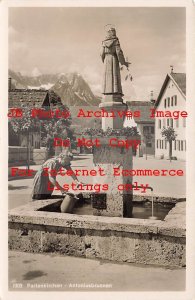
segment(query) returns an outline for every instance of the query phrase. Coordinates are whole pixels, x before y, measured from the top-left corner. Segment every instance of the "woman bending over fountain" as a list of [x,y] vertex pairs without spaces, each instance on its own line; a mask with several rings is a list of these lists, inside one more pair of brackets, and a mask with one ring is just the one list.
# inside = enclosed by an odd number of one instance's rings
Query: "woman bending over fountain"
[[[73,158],[73,156],[71,152],[67,149],[66,153],[61,153],[59,156],[49,159],[44,163],[43,164],[36,174],[34,180],[33,185],[32,196],[32,200],[39,200],[46,199],[50,198],[53,192],[55,186],[59,190],[60,190],[62,194],[65,194],[67,191],[58,183],[56,179],[56,175],[61,168],[64,168],[68,170],[71,170],[71,176],[77,185],[81,184],[80,183],[77,178],[72,169],[70,163]],[[48,170],[48,176],[44,176],[44,169],[47,168]]]

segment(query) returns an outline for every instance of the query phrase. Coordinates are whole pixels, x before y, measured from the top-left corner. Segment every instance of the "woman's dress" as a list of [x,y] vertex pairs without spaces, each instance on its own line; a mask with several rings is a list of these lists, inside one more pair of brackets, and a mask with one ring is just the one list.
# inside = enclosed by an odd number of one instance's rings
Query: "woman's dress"
[[[36,174],[34,178],[32,194],[32,200],[39,200],[46,199],[50,198],[54,188],[53,184],[51,183],[49,179],[49,175],[55,179],[58,171],[59,171],[62,166],[58,160],[57,158],[52,158],[48,160],[41,166],[41,167]],[[66,167],[70,166],[70,164],[66,166]],[[43,169],[48,169],[47,171]]]

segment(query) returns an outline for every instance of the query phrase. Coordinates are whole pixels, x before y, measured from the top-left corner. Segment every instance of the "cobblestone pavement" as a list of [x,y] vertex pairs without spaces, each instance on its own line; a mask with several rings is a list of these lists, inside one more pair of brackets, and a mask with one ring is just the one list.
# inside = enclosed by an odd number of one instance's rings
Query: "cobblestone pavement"
[[[165,291],[181,291],[185,289],[185,269],[173,269],[161,267],[157,267],[142,265],[122,263],[114,263],[109,261],[97,260],[68,256],[61,256],[53,254],[42,254],[28,253],[13,251],[9,251],[9,288],[14,291],[19,290],[47,290],[82,291]],[[46,289],[43,284],[48,284]],[[91,287],[87,287],[87,283],[91,285]],[[38,288],[38,284],[43,285]]]

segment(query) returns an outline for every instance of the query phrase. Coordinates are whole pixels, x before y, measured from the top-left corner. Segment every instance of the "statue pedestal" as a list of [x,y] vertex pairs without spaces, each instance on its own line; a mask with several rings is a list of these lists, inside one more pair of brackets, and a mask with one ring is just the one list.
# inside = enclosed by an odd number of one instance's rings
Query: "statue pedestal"
[[106,103],[110,102],[119,103],[123,103],[123,99],[122,96],[124,95],[118,94],[105,94],[103,97],[103,104]]
[[[132,190],[125,191],[120,191],[118,188],[119,185],[132,184],[132,177],[128,176],[113,176],[114,168],[119,168],[121,172],[124,169],[132,169],[132,161],[133,159],[132,148],[126,149],[123,147],[112,147],[109,145],[110,139],[115,138],[122,140],[128,139],[126,137],[122,136],[111,136],[107,137],[97,137],[100,141],[101,147],[95,147],[93,151],[93,155],[94,169],[98,170],[101,167],[104,171],[105,176],[98,176],[94,177],[93,182],[95,184],[109,184],[109,190],[104,192],[99,193],[95,193],[92,204],[93,206],[93,214],[102,216],[123,217],[132,217],[132,207],[133,209],[132,200]],[[137,137],[128,137],[128,138],[134,140],[138,138]]]
[[[112,100],[114,96],[115,95],[106,95],[106,100],[111,100],[109,101],[101,103],[99,106],[101,108],[108,112],[110,116],[110,112],[112,111],[116,112],[116,117],[102,117],[102,128],[104,131],[108,129],[106,128],[119,129],[123,128],[123,124],[125,116],[124,114],[124,117],[120,117],[117,113],[118,112],[121,112],[121,116],[122,116],[122,112],[126,112],[127,110],[127,106],[126,104],[121,101],[123,101],[121,97],[119,98],[117,98],[119,102],[115,101],[115,102],[111,101]],[[115,96],[115,100],[116,100],[116,98]]]

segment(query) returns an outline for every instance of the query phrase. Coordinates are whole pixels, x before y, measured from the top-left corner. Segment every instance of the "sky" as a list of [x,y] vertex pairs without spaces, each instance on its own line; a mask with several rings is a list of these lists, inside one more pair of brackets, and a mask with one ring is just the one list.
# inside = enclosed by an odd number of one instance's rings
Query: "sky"
[[79,7],[73,8],[30,8],[27,7],[23,8],[9,8],[9,68],[22,74],[35,76],[41,74],[77,72],[81,74],[90,86],[95,95],[101,95],[101,90],[103,74],[103,64],[100,58],[101,44],[105,37],[105,24],[114,24],[123,51],[129,62],[131,62],[130,71],[133,77],[133,81],[125,81],[125,77],[128,73],[125,67],[121,72],[123,90],[125,100],[132,100],[145,101],[150,99],[150,91],[154,90],[154,98],[158,96],[159,92],[167,73],[170,73],[170,65],[174,65],[174,72],[185,72],[185,45],[186,47],[185,34],[185,8],[150,8],[137,7],[80,8]]

